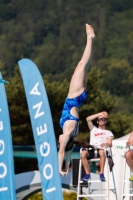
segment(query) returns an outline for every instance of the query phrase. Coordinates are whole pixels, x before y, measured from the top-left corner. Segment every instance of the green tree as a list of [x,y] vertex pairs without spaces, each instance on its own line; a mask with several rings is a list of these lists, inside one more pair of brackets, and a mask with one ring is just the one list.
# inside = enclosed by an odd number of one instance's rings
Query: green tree
[[10,117],[13,139],[13,144],[16,145],[27,145],[34,144],[33,136],[30,119],[28,109],[26,98],[22,81],[19,70],[17,67],[15,70],[15,76],[9,80],[10,84],[6,87],[8,103],[9,109]]
[[133,85],[132,77],[133,75],[133,70],[128,61],[127,60],[109,59],[111,60],[106,59],[102,59],[97,63],[97,67],[101,69],[104,73],[103,77],[104,79],[102,87],[105,91],[110,91],[111,94],[119,96],[126,96],[126,97],[130,95],[132,91]]

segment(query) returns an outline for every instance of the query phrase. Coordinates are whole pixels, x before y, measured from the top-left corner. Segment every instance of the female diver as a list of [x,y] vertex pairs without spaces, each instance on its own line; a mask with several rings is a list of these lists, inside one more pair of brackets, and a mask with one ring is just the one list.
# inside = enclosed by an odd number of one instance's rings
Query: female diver
[[65,101],[60,121],[60,125],[63,131],[63,133],[60,142],[60,146],[58,154],[59,170],[60,175],[63,176],[67,174],[68,170],[66,168],[66,172],[62,171],[62,166],[64,158],[65,153],[65,149],[70,138],[74,136],[74,140],[77,140],[79,122],[78,109],[83,103],[85,100],[87,96],[86,87],[86,76],[88,68],[91,62],[92,46],[95,36],[93,28],[90,25],[86,24],[87,43],[82,57],[75,70],[70,83],[68,95]]

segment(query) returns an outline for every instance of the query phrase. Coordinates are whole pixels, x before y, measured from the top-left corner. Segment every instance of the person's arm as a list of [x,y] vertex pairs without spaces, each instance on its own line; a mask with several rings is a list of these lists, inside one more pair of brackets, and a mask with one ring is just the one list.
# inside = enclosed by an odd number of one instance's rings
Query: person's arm
[[112,144],[113,136],[112,136],[108,138],[108,142],[107,143],[103,143],[99,146],[104,147],[112,147]]
[[69,169],[69,168],[71,157],[72,152],[73,148],[72,150],[65,152],[66,157],[65,164],[65,170],[67,176]]
[[92,130],[94,125],[93,125],[92,121],[97,118],[101,116],[101,117],[106,118],[108,118],[108,116],[107,112],[104,111],[96,114],[92,114],[94,115],[89,116],[86,118],[87,124],[90,130]]
[[128,146],[133,145],[133,130],[130,134],[130,136],[126,144]]

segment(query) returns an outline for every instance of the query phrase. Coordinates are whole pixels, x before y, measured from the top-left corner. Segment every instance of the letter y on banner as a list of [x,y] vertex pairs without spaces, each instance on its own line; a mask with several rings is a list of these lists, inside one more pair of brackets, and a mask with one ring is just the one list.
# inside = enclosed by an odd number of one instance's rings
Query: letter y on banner
[[[15,187],[14,169],[13,154],[12,141],[10,124],[8,108],[7,100],[4,86],[3,81],[0,85],[0,200],[16,200]],[[2,77],[0,72],[0,78],[2,81]]]
[[56,145],[55,137],[52,120],[49,104],[48,100],[47,95],[43,81],[39,71],[37,67],[31,60],[27,59],[23,59],[18,62],[18,63],[21,73],[23,81],[27,99],[30,115],[35,142],[37,154],[40,173],[41,179],[42,191],[43,195],[43,199],[48,200],[63,200],[62,195],[61,182],[58,170],[57,148]]

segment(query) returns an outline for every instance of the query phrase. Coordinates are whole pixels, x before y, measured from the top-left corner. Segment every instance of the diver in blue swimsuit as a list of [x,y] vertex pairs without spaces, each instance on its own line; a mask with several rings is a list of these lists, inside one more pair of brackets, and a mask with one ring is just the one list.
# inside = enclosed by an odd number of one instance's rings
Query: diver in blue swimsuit
[[75,70],[70,83],[68,95],[65,101],[60,121],[60,125],[63,131],[63,133],[60,142],[60,146],[58,154],[59,170],[60,175],[63,176],[67,174],[69,170],[63,171],[62,170],[62,166],[64,158],[66,145],[71,137],[75,137],[75,141],[77,139],[79,122],[78,110],[85,100],[87,96],[86,87],[86,76],[88,68],[91,62],[92,47],[95,36],[93,28],[90,25],[86,24],[87,43],[82,57]]
[[[77,121],[77,123],[79,122],[79,118],[75,117],[76,116],[71,115],[70,111],[72,107],[80,107],[86,99],[87,98],[87,94],[86,90],[79,96],[71,99],[67,98],[66,98],[63,109],[62,114],[60,121],[60,125],[63,130],[63,126],[65,122],[65,121],[69,120],[73,120]],[[75,133],[73,133],[73,136],[76,136],[77,132],[77,129],[75,129]]]

